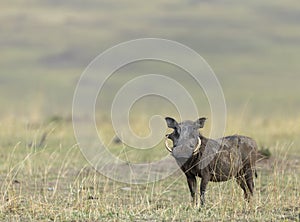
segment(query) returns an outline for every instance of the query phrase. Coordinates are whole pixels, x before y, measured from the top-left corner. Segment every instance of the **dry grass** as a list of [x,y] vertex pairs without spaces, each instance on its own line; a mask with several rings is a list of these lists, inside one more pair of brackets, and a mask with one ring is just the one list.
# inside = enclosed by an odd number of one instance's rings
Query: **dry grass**
[[[293,147],[292,138],[296,138],[297,129],[287,132],[290,142],[285,142],[289,139],[277,137],[276,131],[285,127],[283,122],[278,121],[273,125],[266,125],[260,121],[254,121],[250,128],[256,126],[265,132],[266,138],[259,137],[260,131],[252,134],[262,143],[269,146],[272,154],[270,159],[262,161],[258,164],[258,177],[255,181],[256,185],[254,198],[250,204],[244,202],[242,191],[234,181],[219,183],[210,183],[208,187],[206,206],[201,208],[190,206],[190,197],[184,175],[179,171],[164,180],[142,185],[134,185],[118,183],[102,176],[86,163],[79,150],[72,133],[72,126],[70,122],[56,122],[48,124],[22,124],[11,119],[2,122],[0,131],[1,137],[1,166],[0,171],[1,185],[1,197],[0,220],[5,221],[94,221],[98,220],[113,221],[226,221],[230,220],[239,221],[299,221],[299,185],[300,162],[297,153],[298,148]],[[45,131],[50,132],[43,147],[38,147],[39,141]],[[229,131],[234,131],[240,127],[237,120]],[[241,133],[246,129],[240,129]],[[289,120],[284,123],[293,122]],[[277,124],[281,124],[279,128]]]

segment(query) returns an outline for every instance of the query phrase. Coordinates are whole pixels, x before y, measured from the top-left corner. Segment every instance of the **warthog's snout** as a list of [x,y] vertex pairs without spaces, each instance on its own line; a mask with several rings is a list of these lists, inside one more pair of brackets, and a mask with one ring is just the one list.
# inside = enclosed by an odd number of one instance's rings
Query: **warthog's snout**
[[188,140],[180,141],[180,145],[175,146],[171,147],[168,144],[167,140],[168,140],[170,135],[166,135],[166,147],[168,151],[170,151],[172,156],[179,162],[183,164],[184,163],[190,158],[194,155],[196,154],[200,147],[201,143],[201,141],[199,137],[192,139]]
[[187,160],[188,159],[192,156],[193,152],[193,147],[189,146],[179,145],[181,146],[174,147],[172,151],[172,156],[177,159]]

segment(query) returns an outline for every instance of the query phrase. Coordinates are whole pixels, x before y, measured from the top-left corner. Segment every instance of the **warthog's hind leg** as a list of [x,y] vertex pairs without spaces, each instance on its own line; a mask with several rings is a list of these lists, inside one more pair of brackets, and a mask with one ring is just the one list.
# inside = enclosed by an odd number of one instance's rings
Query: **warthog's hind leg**
[[253,176],[253,172],[252,169],[248,169],[248,170],[245,176],[246,181],[248,189],[251,195],[252,196],[253,196],[254,186]]
[[237,182],[242,189],[243,189],[244,193],[244,198],[249,201],[249,197],[248,190],[246,181],[244,177],[245,176],[240,176],[236,178]]
[[251,196],[253,196],[254,185],[253,178],[253,173],[250,167],[246,171],[246,173],[240,173],[238,177],[236,178],[237,182],[243,190],[244,192],[244,196],[245,198],[249,203]]

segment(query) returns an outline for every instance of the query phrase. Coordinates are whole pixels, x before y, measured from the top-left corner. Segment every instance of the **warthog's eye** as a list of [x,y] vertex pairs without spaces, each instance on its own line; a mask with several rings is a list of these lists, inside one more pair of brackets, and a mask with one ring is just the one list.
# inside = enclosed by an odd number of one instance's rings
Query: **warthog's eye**
[[181,131],[182,130],[178,127],[176,127],[175,130],[175,135],[176,133],[179,137],[179,135]]
[[174,139],[178,139],[179,138],[179,134],[176,130],[170,134],[169,138],[173,140],[174,142]]

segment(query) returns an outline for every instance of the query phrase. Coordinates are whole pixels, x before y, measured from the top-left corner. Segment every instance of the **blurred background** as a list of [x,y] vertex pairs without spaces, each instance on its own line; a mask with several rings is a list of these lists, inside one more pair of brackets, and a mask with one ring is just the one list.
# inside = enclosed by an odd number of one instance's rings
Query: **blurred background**
[[[300,141],[300,0],[253,0],[249,1],[227,0],[71,0],[1,0],[0,5],[0,205],[0,221],[157,221],[220,221],[299,221]],[[137,149],[124,143],[124,137],[117,137],[111,123],[110,106],[118,90],[131,79],[149,73],[162,74],[177,81],[185,87],[195,101],[200,116],[209,117],[201,133],[208,138],[211,124],[221,122],[212,120],[210,107],[204,92],[187,73],[177,67],[160,62],[151,61],[135,62],[119,69],[109,78],[98,97],[96,105],[97,134],[107,149],[116,157],[124,161],[124,167],[118,172],[115,162],[105,161],[97,143],[90,137],[93,127],[77,127],[86,133],[86,138],[99,152],[90,152],[92,158],[85,158],[79,150],[90,151],[92,146],[83,146],[75,137],[72,122],[72,101],[78,80],[91,61],[104,51],[120,43],[139,38],[149,37],[173,40],[186,45],[201,55],[213,69],[223,89],[227,107],[226,135],[240,134],[249,136],[257,140],[261,160],[257,165],[258,178],[254,180],[256,188],[253,204],[247,204],[243,199],[242,191],[234,182],[210,184],[207,198],[207,207],[200,209],[188,206],[190,196],[183,173],[178,171],[164,180],[139,186],[127,185],[109,179],[96,172],[88,160],[97,160],[97,167],[103,166],[116,171],[111,175],[128,175],[130,163],[153,163],[169,156],[169,152],[164,147],[163,136],[170,131],[162,119],[160,129],[153,127],[161,136],[156,146],[150,149]],[[137,101],[132,108],[129,120],[131,129],[140,137],[147,137],[151,132],[148,119],[154,115],[178,117],[175,106],[159,96],[148,96]],[[158,177],[171,168],[167,165],[161,170],[152,169]],[[92,80],[84,83],[87,90],[93,84]],[[127,179],[136,179],[132,175]]]
[[[175,40],[197,51],[210,65],[215,72],[223,88],[229,114],[238,115],[244,113],[267,118],[271,116],[284,117],[298,116],[300,105],[299,73],[300,67],[300,5],[299,1],[276,1],[272,0],[262,1],[256,0],[252,1],[192,0],[129,1],[67,0],[62,1],[54,0],[15,0],[11,1],[1,1],[0,26],[0,111],[1,117],[11,116],[31,120],[38,120],[54,116],[71,117],[73,93],[80,75],[91,61],[103,51],[119,43],[137,38],[152,37]],[[118,89],[122,83],[120,75],[111,78],[109,87]],[[192,94],[205,98],[202,92],[194,91],[191,86]],[[130,76],[133,72],[134,68],[122,71]],[[152,67],[151,63],[144,66],[147,71]],[[129,79],[124,77],[123,83]],[[172,72],[171,68],[165,71]]]

